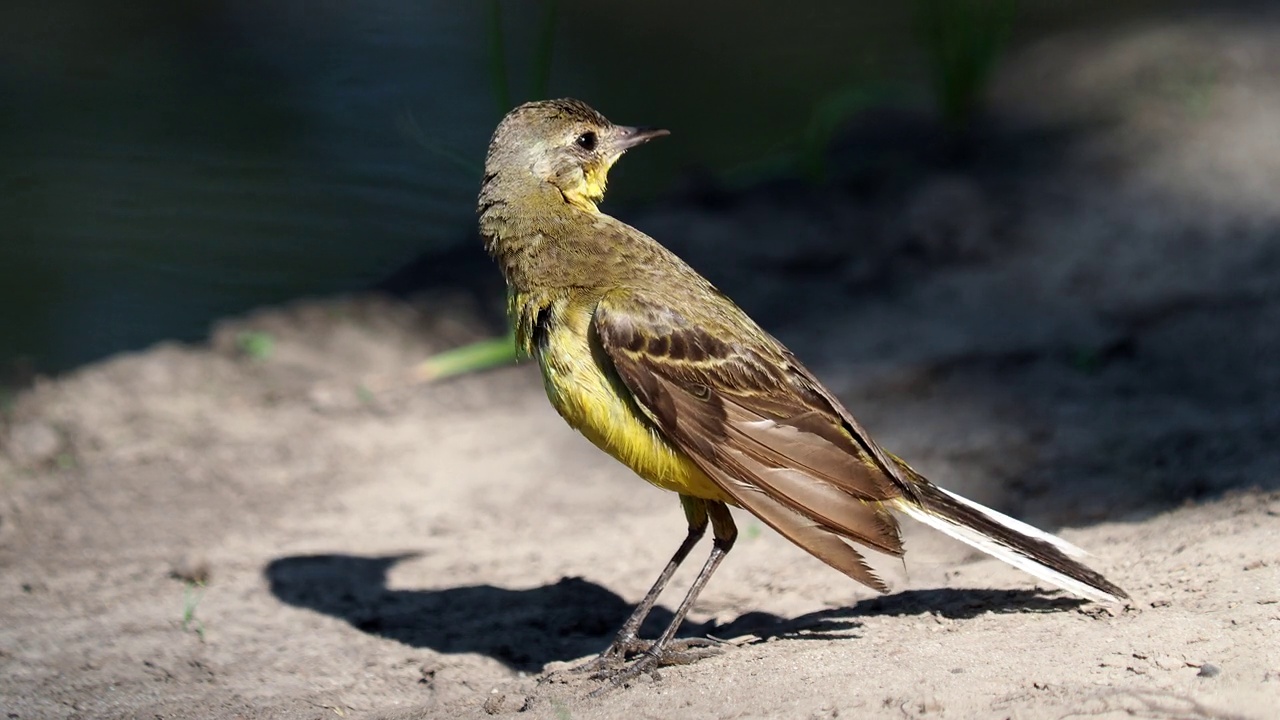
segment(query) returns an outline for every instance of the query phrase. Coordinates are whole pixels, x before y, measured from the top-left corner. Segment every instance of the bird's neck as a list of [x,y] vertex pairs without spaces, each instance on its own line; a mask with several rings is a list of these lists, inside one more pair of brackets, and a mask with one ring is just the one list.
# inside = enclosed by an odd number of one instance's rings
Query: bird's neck
[[483,184],[478,203],[480,229],[487,251],[497,261],[511,290],[520,294],[555,288],[607,286],[617,280],[611,274],[625,265],[621,260],[636,250],[618,242],[617,233],[601,232],[601,228],[619,222],[597,210],[594,203],[569,201],[560,190],[547,183],[521,179],[516,181],[490,174]]

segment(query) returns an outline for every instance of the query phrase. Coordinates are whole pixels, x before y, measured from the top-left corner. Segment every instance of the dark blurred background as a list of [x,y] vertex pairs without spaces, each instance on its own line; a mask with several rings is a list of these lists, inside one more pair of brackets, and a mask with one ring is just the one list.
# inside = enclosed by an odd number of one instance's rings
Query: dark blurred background
[[675,134],[618,167],[610,207],[639,204],[702,177],[729,188],[784,175],[820,185],[828,145],[849,121],[883,106],[914,107],[938,119],[938,132],[962,134],[981,106],[986,77],[1008,52],[1070,28],[1107,27],[1155,13],[1174,13],[1206,5],[1139,0],[1064,2],[1044,0],[925,0],[897,3],[814,0],[808,2],[606,3],[575,0],[448,2],[437,0],[173,0],[110,4],[76,0],[12,0],[0,11],[0,367],[52,373],[164,338],[199,340],[214,319],[265,304],[374,286],[413,261],[473,242],[474,196],[488,134],[509,105],[541,95],[583,97],[616,121],[670,127]]

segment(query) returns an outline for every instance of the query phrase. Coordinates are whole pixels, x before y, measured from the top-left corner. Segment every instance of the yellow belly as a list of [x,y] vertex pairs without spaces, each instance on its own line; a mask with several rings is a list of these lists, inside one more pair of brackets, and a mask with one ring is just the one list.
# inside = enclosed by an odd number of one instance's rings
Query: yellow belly
[[588,344],[589,311],[569,309],[551,328],[545,350],[535,352],[541,368],[548,397],[561,416],[595,445],[627,466],[650,483],[664,489],[703,499],[732,502],[685,454],[667,442],[643,416],[630,397],[629,390],[612,380],[597,363]]

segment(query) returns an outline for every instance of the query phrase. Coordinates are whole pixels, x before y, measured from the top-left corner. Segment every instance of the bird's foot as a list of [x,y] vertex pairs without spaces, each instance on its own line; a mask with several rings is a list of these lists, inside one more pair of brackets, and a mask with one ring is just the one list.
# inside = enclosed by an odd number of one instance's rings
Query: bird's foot
[[[674,665],[686,665],[719,653],[724,642],[709,638],[692,638],[672,641],[657,649],[650,642],[636,641],[643,645],[640,656],[626,666],[624,656],[615,656],[593,672],[590,677],[607,683],[592,692],[590,696],[597,696],[611,689],[623,686],[644,674],[656,675],[658,668]],[[612,645],[609,651],[587,665],[599,662],[612,650]]]
[[624,665],[628,658],[638,654],[647,652],[652,646],[652,642],[638,638],[634,636],[617,638],[609,647],[598,656],[587,662],[570,669],[570,672],[577,674],[586,674],[594,678]]

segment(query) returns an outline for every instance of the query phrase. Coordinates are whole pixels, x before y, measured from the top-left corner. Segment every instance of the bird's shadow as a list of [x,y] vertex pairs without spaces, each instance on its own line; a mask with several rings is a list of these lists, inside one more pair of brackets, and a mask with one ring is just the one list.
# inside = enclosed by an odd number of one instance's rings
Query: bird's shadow
[[[264,571],[272,593],[285,603],[339,618],[364,632],[444,653],[480,653],[494,658],[514,669],[537,672],[550,662],[575,659],[603,650],[633,607],[609,589],[580,578],[564,578],[555,583],[526,589],[508,589],[485,584],[433,590],[398,590],[387,588],[387,572],[399,561],[414,558],[413,554],[367,557],[335,554],[284,557],[272,561]],[[760,641],[784,637],[816,639],[847,636],[862,625],[858,618],[928,614],[963,620],[983,613],[1042,612],[1070,610],[1082,602],[1025,590],[984,590],[940,589],[908,591],[860,602],[855,605],[786,618],[763,612],[748,613],[729,623],[683,624],[680,635],[693,637],[710,636],[725,639],[753,636]],[[642,628],[642,636],[655,637],[673,618],[671,610],[657,605]]]

